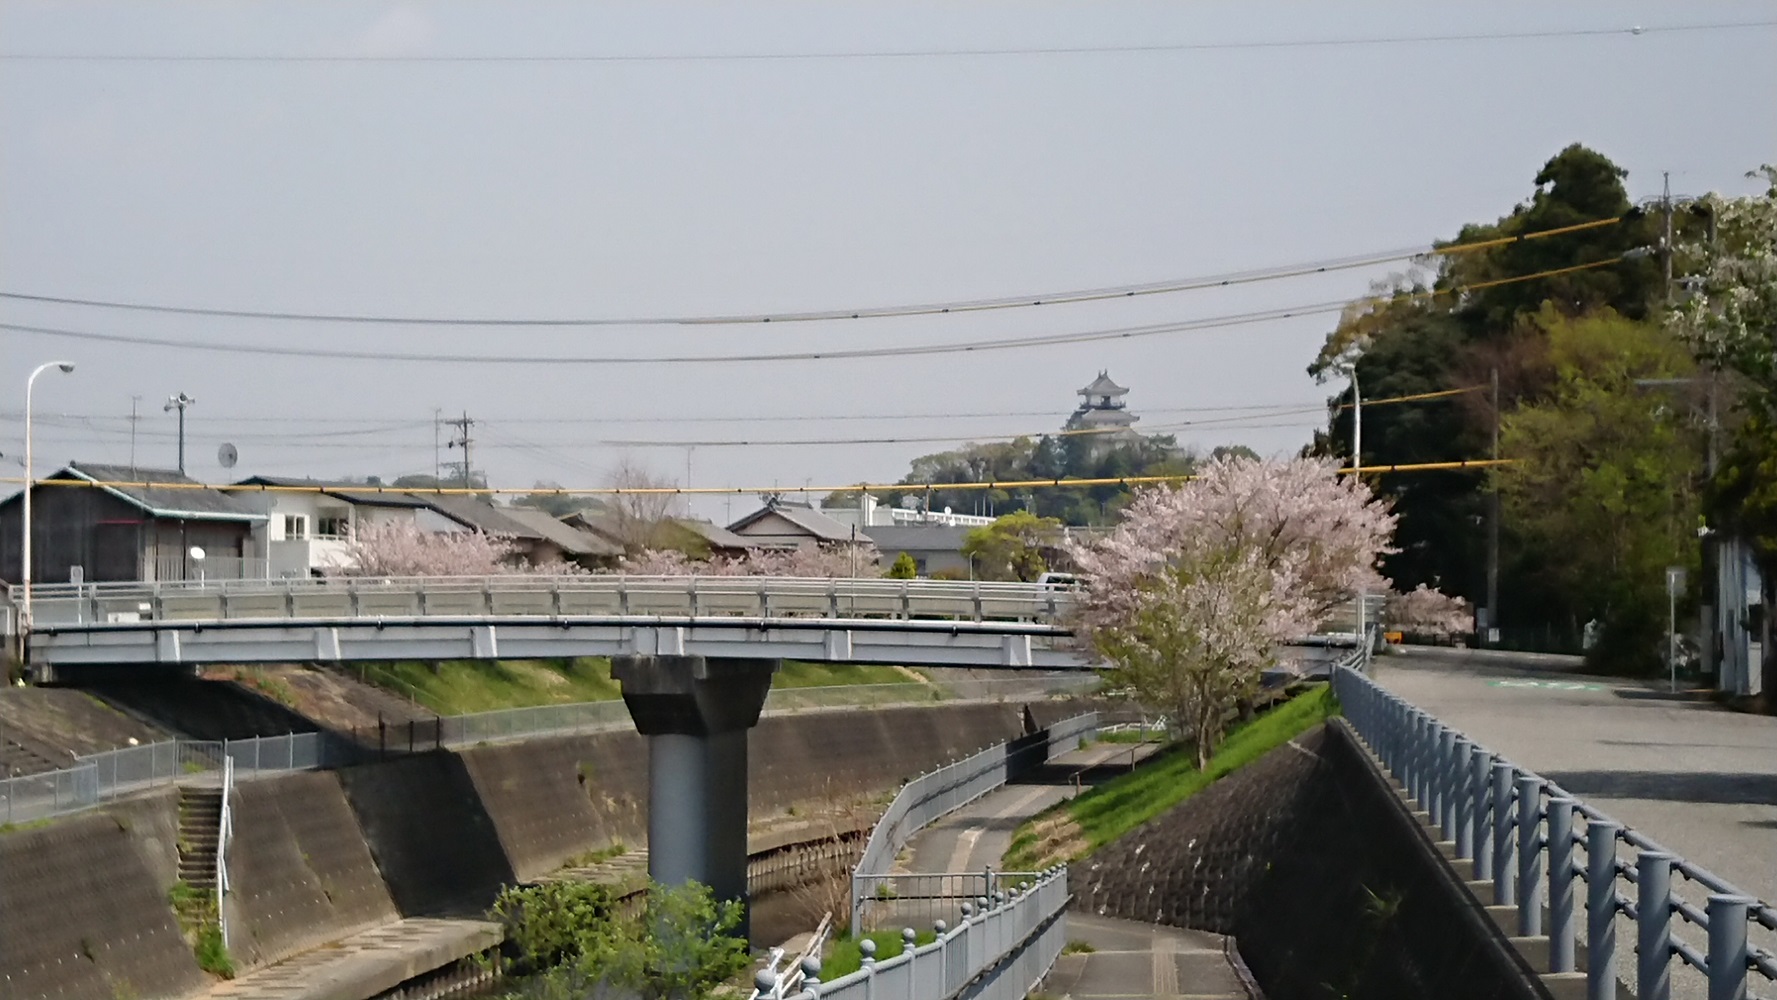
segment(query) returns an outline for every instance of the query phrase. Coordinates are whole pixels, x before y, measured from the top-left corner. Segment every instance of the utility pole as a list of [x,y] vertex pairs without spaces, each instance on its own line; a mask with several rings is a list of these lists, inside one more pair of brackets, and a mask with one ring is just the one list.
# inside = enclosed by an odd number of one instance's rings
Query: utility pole
[[1669,172],[1663,171],[1663,188],[1662,201],[1664,220],[1664,235],[1661,243],[1665,297],[1668,307],[1673,303],[1673,204],[1671,198]]
[[441,409],[435,407],[434,412],[434,485],[441,483],[442,479],[441,439],[442,413]]
[[139,419],[139,404],[142,398],[139,394],[131,394],[132,410],[130,417],[130,468],[133,476],[136,468],[136,456],[137,426]]
[[181,474],[185,474],[185,416],[187,408],[197,401],[182,391],[171,397],[163,407],[163,412],[168,412],[176,409],[178,413],[178,470]]
[[470,431],[475,422],[465,411],[461,417],[448,420],[443,422],[458,429],[458,435],[446,443],[449,448],[461,448],[464,456],[461,465],[461,484],[464,489],[472,488],[472,457],[471,447],[473,443]]
[[[1488,617],[1486,625],[1487,633],[1482,638],[1484,644],[1493,637],[1498,627],[1499,613],[1498,609],[1499,547],[1501,506],[1498,488],[1496,483],[1489,491],[1489,517],[1486,586]],[[1500,411],[1498,370],[1495,365],[1490,371],[1490,382],[1492,417],[1492,433],[1490,457],[1497,462],[1499,458]]]
[[[1361,482],[1361,398],[1357,367],[1357,359],[1353,357],[1349,374],[1351,382],[1353,415],[1352,456],[1352,473],[1354,482]],[[1354,635],[1358,648],[1363,649],[1367,641],[1366,630],[1366,607],[1367,595],[1361,588],[1357,596]],[[1367,662],[1367,651],[1360,663]]]

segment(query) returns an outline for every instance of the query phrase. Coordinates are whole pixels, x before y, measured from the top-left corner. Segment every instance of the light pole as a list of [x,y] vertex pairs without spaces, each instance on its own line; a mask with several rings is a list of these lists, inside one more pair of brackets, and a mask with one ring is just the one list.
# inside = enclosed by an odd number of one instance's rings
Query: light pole
[[169,412],[177,408],[178,414],[178,459],[177,468],[182,475],[185,471],[185,410],[197,401],[182,391],[168,399],[167,403],[163,407],[163,412]]
[[[1348,370],[1351,385],[1353,417],[1352,450],[1352,474],[1355,481],[1360,481],[1361,457],[1361,399],[1356,359],[1354,357]],[[1367,595],[1361,587],[1357,595],[1355,625],[1355,638],[1358,645],[1362,647],[1365,641],[1366,608],[1365,603]]]
[[72,373],[75,369],[74,363],[65,361],[51,361],[38,366],[28,375],[25,405],[25,483],[22,513],[23,525],[21,582],[24,595],[21,631],[28,631],[32,622],[33,534],[33,495],[34,485],[32,439],[32,403],[34,384],[38,376],[52,368],[57,368],[64,373]]

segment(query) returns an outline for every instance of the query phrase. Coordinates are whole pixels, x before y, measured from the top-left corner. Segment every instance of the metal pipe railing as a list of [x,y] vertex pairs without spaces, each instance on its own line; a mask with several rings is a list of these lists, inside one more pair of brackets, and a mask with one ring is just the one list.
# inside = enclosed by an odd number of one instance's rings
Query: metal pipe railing
[[[1777,931],[1777,909],[1747,895],[1721,877],[1666,850],[1646,835],[1625,827],[1554,783],[1493,753],[1385,689],[1349,664],[1334,670],[1334,688],[1352,729],[1453,847],[1457,859],[1473,863],[1476,879],[1493,882],[1493,904],[1513,908],[1519,935],[1548,937],[1549,973],[1586,971],[1588,1000],[1612,1000],[1617,994],[1619,919],[1635,922],[1635,993],[1642,1000],[1671,1000],[1674,975],[1702,975],[1709,1000],[1745,1000],[1750,974],[1777,983],[1777,954],[1752,944],[1751,933]],[[1674,888],[1675,880],[1694,884],[1707,892],[1704,906],[1683,898]],[[1703,941],[1688,940],[1680,931],[1701,930]],[[1584,906],[1582,953],[1580,905]]]

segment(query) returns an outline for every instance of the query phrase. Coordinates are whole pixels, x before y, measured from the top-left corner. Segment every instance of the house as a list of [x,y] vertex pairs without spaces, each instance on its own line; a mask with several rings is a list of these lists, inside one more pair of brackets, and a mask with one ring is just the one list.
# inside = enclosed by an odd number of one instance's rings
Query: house
[[[267,516],[234,496],[203,485],[175,470],[93,464],[71,463],[43,479],[78,480],[93,486],[35,484],[32,490],[33,522],[33,579],[39,583],[67,582],[76,577],[88,582],[261,578],[267,573],[264,543]],[[23,490],[0,502],[0,576],[13,583],[22,581]]]
[[934,524],[930,525],[894,525],[876,526],[866,529],[868,537],[881,553],[882,564],[886,569],[903,551],[912,557],[920,576],[948,576],[966,579],[972,577],[970,562],[961,550],[973,527]]
[[266,516],[265,544],[269,557],[270,577],[308,576],[351,566],[350,541],[359,528],[373,524],[412,523],[426,531],[451,532],[473,530],[433,509],[425,500],[408,493],[360,484],[345,484],[298,477],[254,476],[235,484],[243,489],[231,494],[254,511]]
[[810,506],[773,499],[764,506],[729,525],[728,530],[759,547],[780,549],[801,548],[854,543],[864,538],[859,526],[845,524]]
[[[738,558],[759,545],[706,520],[691,518],[663,518],[645,532],[639,522],[627,521],[622,514],[605,506],[592,506],[564,515],[561,519],[565,524],[592,535],[621,554],[634,547],[681,551],[698,558],[709,557]],[[644,544],[638,544],[638,536],[651,535]]]
[[711,557],[735,559],[742,558],[750,551],[758,547],[757,543],[705,519],[693,518],[672,518],[673,525],[692,536],[706,548]]
[[528,559],[534,563],[568,562],[586,566],[609,565],[623,554],[622,547],[593,533],[573,527],[544,510],[521,506],[497,508],[501,515],[536,533],[540,537],[532,542]]

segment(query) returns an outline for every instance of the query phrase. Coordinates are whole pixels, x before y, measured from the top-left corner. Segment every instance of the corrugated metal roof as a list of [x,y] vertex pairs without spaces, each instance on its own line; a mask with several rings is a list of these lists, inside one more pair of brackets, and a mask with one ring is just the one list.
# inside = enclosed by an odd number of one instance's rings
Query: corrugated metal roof
[[212,488],[204,487],[197,481],[175,470],[100,464],[72,463],[50,478],[77,478],[97,483],[116,484],[99,487],[155,516],[189,520],[223,520],[258,521],[266,518],[240,499]]

